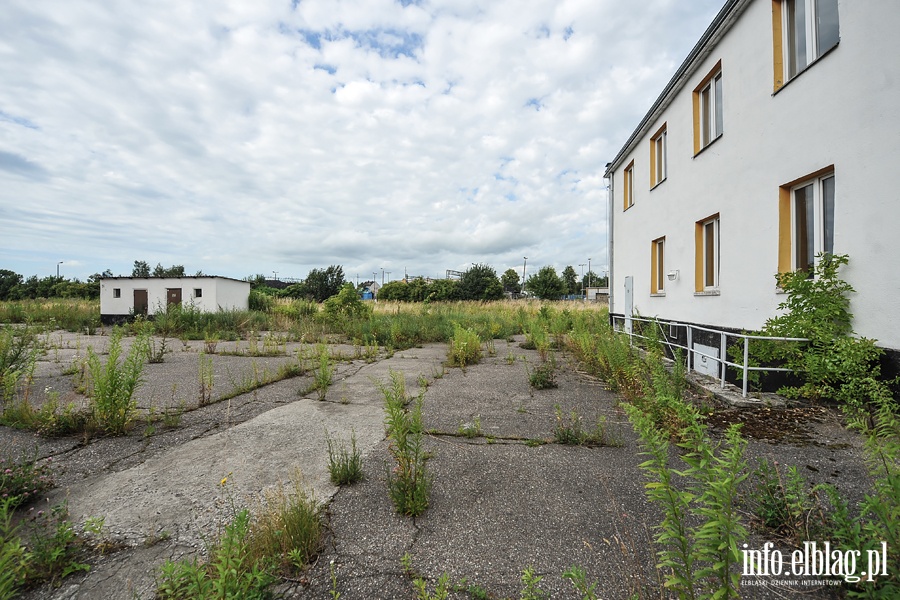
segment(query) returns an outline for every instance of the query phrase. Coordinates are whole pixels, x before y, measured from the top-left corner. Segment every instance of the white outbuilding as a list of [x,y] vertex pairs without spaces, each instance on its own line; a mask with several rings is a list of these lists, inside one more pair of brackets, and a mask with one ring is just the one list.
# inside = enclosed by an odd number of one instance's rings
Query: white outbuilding
[[249,282],[224,277],[210,276],[199,276],[195,277],[157,278],[116,277],[102,278],[100,284],[101,321],[106,324],[122,321],[137,315],[149,316],[165,311],[168,306],[175,305],[190,307],[203,312],[215,312],[221,310],[248,310],[250,286]]

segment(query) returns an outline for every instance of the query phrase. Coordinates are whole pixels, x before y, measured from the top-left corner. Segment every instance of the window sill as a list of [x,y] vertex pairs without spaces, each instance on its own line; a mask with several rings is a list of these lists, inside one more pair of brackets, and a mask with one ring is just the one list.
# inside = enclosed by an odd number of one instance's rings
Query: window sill
[[633,203],[629,205],[625,207],[624,206],[623,213],[632,208],[633,208],[634,204],[635,203]]
[[656,293],[651,293],[650,296],[653,297],[664,297],[666,296],[665,292],[658,292]]
[[650,191],[652,191],[654,190],[661,185],[667,180],[667,178],[663,178],[663,179],[651,186]]
[[703,147],[695,154],[693,158],[695,158],[699,156],[712,146],[724,136],[724,133],[720,133],[717,137],[710,141],[707,145]]
[[794,81],[796,80],[809,70],[816,64],[838,48],[840,41],[833,46],[806,66],[801,71],[785,82],[777,89],[773,92],[772,96],[776,95]]
[[694,293],[694,296],[720,296],[720,291],[717,289],[711,289],[709,290],[705,290]]

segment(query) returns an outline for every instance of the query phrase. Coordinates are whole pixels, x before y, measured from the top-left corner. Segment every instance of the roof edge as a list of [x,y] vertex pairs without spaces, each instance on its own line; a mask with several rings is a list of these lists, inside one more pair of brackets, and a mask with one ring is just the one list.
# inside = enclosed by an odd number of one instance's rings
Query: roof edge
[[649,129],[655,119],[671,102],[674,96],[683,88],[686,81],[693,74],[700,62],[707,57],[718,42],[730,29],[742,13],[753,0],[728,0],[721,9],[669,81],[663,90],[616,156],[608,165],[604,173],[606,179],[621,164],[625,156],[633,150],[637,143]]

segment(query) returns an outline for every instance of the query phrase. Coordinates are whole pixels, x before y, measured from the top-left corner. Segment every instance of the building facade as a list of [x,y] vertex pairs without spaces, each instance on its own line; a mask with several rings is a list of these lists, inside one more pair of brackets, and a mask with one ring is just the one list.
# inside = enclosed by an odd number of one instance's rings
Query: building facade
[[850,263],[840,273],[857,291],[851,298],[854,331],[890,349],[900,349],[900,273],[894,268],[900,257],[900,237],[893,231],[900,223],[900,202],[890,176],[900,156],[900,38],[900,8],[890,0],[729,0],[607,169],[611,222],[611,313],[640,315],[729,329],[758,330],[786,297],[776,287],[776,273],[811,267],[820,251],[849,255]]
[[215,312],[219,310],[248,310],[250,286],[249,282],[222,277],[208,276],[165,278],[146,278],[120,277],[104,278],[100,280],[101,321],[105,323],[117,322],[139,314],[151,316],[173,304],[194,308],[203,312]]

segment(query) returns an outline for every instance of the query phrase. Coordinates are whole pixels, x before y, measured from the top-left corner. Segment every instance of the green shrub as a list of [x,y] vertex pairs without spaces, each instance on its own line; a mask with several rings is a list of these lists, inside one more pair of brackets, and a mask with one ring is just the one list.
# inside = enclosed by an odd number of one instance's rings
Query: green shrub
[[18,535],[18,527],[12,523],[14,509],[11,499],[0,499],[0,600],[10,600],[15,597],[24,580],[24,571],[27,564],[27,551]]
[[464,369],[467,365],[479,363],[482,355],[481,341],[476,333],[470,328],[464,328],[455,324],[453,336],[450,342],[448,353],[448,361],[451,366],[458,366]]
[[366,318],[371,314],[372,310],[370,305],[362,301],[354,286],[350,283],[345,283],[337,294],[326,299],[323,305],[323,311],[326,319],[333,321],[340,319],[347,319]]
[[205,565],[196,560],[166,561],[160,570],[157,583],[157,596],[162,599],[225,598],[260,599],[268,597],[266,588],[276,580],[262,565],[252,559],[249,550],[251,527],[251,518],[249,510],[243,509],[236,514],[234,520],[225,527],[223,535],[209,552],[209,563]]
[[326,429],[326,440],[329,458],[329,470],[331,482],[336,485],[353,484],[363,479],[362,458],[356,443],[355,431],[351,430],[351,441],[349,450],[343,441],[336,443],[330,436]]
[[389,493],[397,512],[409,516],[418,516],[428,508],[432,478],[426,466],[427,455],[424,446],[424,432],[422,422],[422,407],[424,399],[424,389],[412,402],[412,409],[406,408],[411,401],[406,393],[404,375],[400,372],[390,371],[390,385],[378,384],[385,400],[387,437],[390,441],[389,450],[395,462],[394,468],[388,471],[387,478]]
[[533,368],[529,374],[529,383],[531,387],[537,390],[551,389],[557,387],[556,374],[556,365],[555,360],[551,355],[550,360],[542,362]]
[[98,426],[110,433],[117,435],[123,434],[132,420],[137,405],[133,397],[135,390],[141,382],[144,363],[148,354],[148,338],[146,334],[142,334],[135,338],[128,354],[120,366],[122,330],[116,328],[110,337],[108,357],[104,366],[90,347],[88,351],[88,364],[91,376],[90,394],[93,417]]
[[38,465],[35,458],[24,458],[20,460],[15,460],[8,456],[0,456],[0,501],[8,503],[10,510],[33,500],[42,492],[53,487],[52,471],[47,464]]
[[292,475],[291,487],[287,488],[279,484],[276,488],[267,492],[252,524],[247,551],[250,562],[261,566],[273,563],[282,574],[297,574],[316,557],[321,548],[323,527],[322,522],[322,508],[311,493],[303,487],[299,470]]
[[817,496],[807,486],[805,479],[794,466],[789,466],[784,473],[777,462],[771,464],[764,458],[752,475],[753,491],[751,497],[754,503],[754,515],[760,524],[766,529],[798,545],[805,540],[814,539],[818,532],[810,531],[810,524],[818,521],[809,518],[818,505]]

